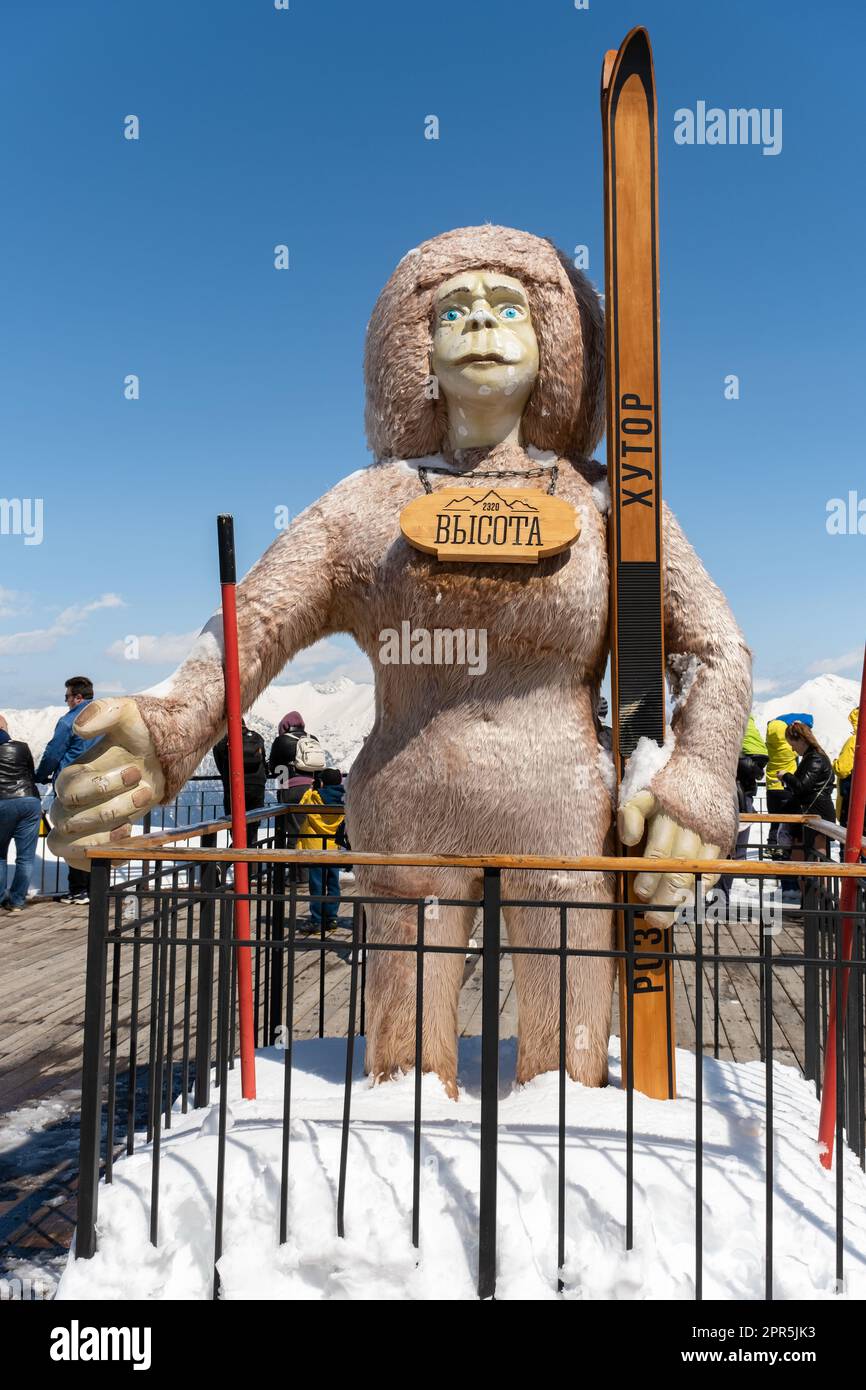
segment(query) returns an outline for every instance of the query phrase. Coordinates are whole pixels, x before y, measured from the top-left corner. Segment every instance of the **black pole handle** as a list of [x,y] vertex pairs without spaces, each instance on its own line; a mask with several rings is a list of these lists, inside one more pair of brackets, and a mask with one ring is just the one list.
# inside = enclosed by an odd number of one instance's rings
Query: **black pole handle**
[[233,516],[229,514],[220,514],[217,519],[220,577],[220,584],[236,583],[236,567],[233,522]]

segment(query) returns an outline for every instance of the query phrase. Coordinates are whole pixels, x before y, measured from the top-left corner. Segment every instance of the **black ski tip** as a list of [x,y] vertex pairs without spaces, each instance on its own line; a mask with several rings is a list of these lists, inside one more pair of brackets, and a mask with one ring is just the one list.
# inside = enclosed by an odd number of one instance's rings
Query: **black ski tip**
[[236,568],[233,523],[233,516],[229,514],[220,514],[217,518],[218,546],[219,555],[220,583],[236,583]]
[[619,53],[623,55],[627,51],[636,58],[639,54],[646,56],[652,62],[652,48],[648,30],[642,26],[635,26],[626,36],[620,46]]
[[655,106],[655,85],[652,49],[648,31],[643,26],[637,26],[628,33],[615,53],[608,51],[603,62],[601,88],[601,101],[603,120],[610,120],[618,99],[619,92],[631,75],[637,75],[647,93],[648,101]]
[[[606,54],[602,72],[602,94],[631,72],[638,72],[651,78],[654,70],[652,48],[648,30],[642,26],[637,26],[630,30],[620,45],[614,61],[608,71],[607,62],[610,54]],[[605,74],[608,80],[605,84]]]

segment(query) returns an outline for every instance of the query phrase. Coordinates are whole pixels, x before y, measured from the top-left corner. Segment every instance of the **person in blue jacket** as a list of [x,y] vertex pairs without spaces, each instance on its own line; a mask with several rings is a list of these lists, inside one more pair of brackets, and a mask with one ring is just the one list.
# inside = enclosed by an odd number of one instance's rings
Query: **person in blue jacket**
[[[82,676],[75,676],[65,681],[65,697],[67,712],[58,720],[52,737],[45,749],[35,773],[35,782],[42,784],[54,784],[59,773],[67,766],[75,761],[99,740],[83,738],[74,732],[73,723],[81,712],[94,698],[93,684],[89,678]],[[87,903],[89,899],[89,872],[69,867],[67,894],[61,899],[65,903]]]

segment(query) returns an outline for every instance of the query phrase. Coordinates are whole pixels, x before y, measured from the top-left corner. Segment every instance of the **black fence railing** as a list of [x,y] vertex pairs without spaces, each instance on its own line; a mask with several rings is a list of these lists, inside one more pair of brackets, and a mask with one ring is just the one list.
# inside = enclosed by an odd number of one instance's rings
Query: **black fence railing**
[[[202,823],[217,821],[223,814],[223,788],[218,776],[196,775],[189,780],[173,800],[146,813],[133,823],[139,827],[143,836],[158,832],[178,830]],[[50,807],[46,801],[47,810],[43,816],[37,849],[38,865],[32,880],[33,888],[40,897],[59,897],[64,890],[66,871],[64,862],[47,853],[46,839],[50,826]]]
[[[366,1027],[368,962],[378,953],[407,953],[414,962],[414,1080],[411,1122],[412,1174],[411,1240],[418,1248],[421,1222],[422,1055],[426,965],[435,955],[473,952],[482,966],[477,1294],[492,1298],[496,1289],[499,1128],[500,987],[503,964],[526,955],[555,961],[559,972],[556,1263],[561,1290],[567,1213],[565,1104],[567,1069],[567,980],[581,958],[616,960],[629,983],[625,1016],[625,1246],[632,1250],[635,1241],[634,1086],[631,1044],[635,971],[645,949],[635,943],[635,904],[624,901],[604,905],[623,915],[622,948],[577,946],[575,926],[583,912],[598,913],[599,902],[590,896],[566,901],[544,894],[545,874],[574,868],[586,877],[616,869],[629,880],[647,860],[520,861],[520,869],[540,884],[537,896],[511,898],[501,876],[515,861],[493,857],[471,859],[284,851],[287,818],[298,811],[273,807],[259,851],[240,854],[250,865],[251,941],[233,936],[233,893],[225,880],[233,852],[159,845],[139,849],[144,871],[136,881],[112,882],[110,857],[93,861],[88,947],[77,1258],[95,1254],[100,1173],[111,1183],[115,1156],[147,1143],[151,1157],[150,1239],[160,1242],[160,1153],[174,1113],[218,1101],[218,1162],[213,1204],[214,1297],[219,1293],[218,1262],[222,1253],[228,1077],[238,1055],[237,959],[240,949],[252,951],[256,1046],[283,1042],[282,1158],[273,1232],[282,1244],[288,1237],[296,982],[300,970],[319,971],[316,1035],[345,1037],[346,1062],[334,1220],[338,1237],[346,1231],[354,1054]],[[760,989],[760,1058],[764,1065],[764,1141],[767,1191],[764,1215],[764,1295],[774,1297],[774,1009],[781,982],[788,996],[800,993],[804,1026],[802,1072],[819,1090],[830,999],[842,971],[849,983],[843,1026],[837,1029],[836,1268],[826,1273],[841,1285],[845,1266],[843,1165],[845,1149],[866,1165],[864,1098],[865,865],[729,863],[724,867],[733,878],[758,876],[758,918],[744,950],[725,950],[718,922],[707,922],[703,878],[698,876],[695,921],[670,937],[671,950],[654,952],[692,979],[696,1080],[694,1149],[695,1203],[693,1289],[696,1300],[703,1295],[703,1057],[719,1057],[727,1004],[719,972],[730,965],[757,973]],[[477,914],[471,943],[447,944],[429,926],[429,896],[353,892],[336,932],[325,929],[327,908],[341,905],[326,887],[301,881],[301,871],[344,866],[348,859],[367,865],[469,867],[480,877],[478,896],[440,900],[440,906],[469,908]],[[517,908],[547,909],[551,924],[547,945],[526,946],[502,940],[501,912]],[[801,888],[801,901],[783,913],[790,950],[777,947],[778,929],[764,913],[764,890],[773,875]],[[384,903],[411,910],[415,926],[409,940],[383,940],[368,928],[369,911]],[[858,876],[854,948],[850,963],[842,958],[839,882],[847,874]],[[349,977],[344,1013],[336,1020],[325,976],[337,968]],[[130,992],[128,1034],[120,1041],[121,981]],[[302,917],[321,904],[321,925],[314,931]],[[125,1114],[118,1113],[118,1078],[125,1072]],[[145,1131],[136,1130],[135,1115],[147,1115]],[[739,921],[726,924],[729,932],[749,930]]]
[[[139,827],[142,835],[187,829],[219,819],[223,813],[223,789],[219,777],[205,774],[192,776],[173,800],[146,813],[132,823]],[[63,862],[48,854],[44,841],[50,828],[47,813],[43,818],[38,850],[38,866],[32,883],[39,897],[59,897],[64,889],[65,869]],[[787,856],[788,851],[777,847],[775,834],[771,834],[771,822],[766,819],[755,824],[754,842],[738,848],[736,857],[750,861]],[[278,779],[269,779],[269,789],[266,793],[265,807],[273,807],[271,784],[276,785]],[[836,860],[840,857],[837,844],[830,844],[827,857]]]

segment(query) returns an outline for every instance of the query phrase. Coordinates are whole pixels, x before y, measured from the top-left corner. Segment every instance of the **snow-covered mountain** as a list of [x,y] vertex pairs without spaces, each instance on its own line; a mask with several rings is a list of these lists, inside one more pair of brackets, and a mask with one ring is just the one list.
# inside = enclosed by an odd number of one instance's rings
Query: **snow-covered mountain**
[[[246,716],[248,724],[262,734],[269,747],[283,714],[299,709],[311,733],[315,733],[328,751],[330,764],[345,769],[351,765],[375,719],[373,684],[356,682],[344,676],[333,681],[272,684],[255,702]],[[831,757],[835,757],[850,733],[849,712],[859,701],[859,685],[853,680],[826,673],[807,682],[790,693],[756,703],[754,715],[762,734],[770,718],[789,712],[812,712],[816,737]],[[38,709],[5,711],[12,737],[27,740],[37,760],[51,735],[58,718],[66,711],[61,705]],[[213,766],[206,762],[202,770],[211,771]]]
[[37,764],[41,754],[52,735],[58,719],[68,711],[66,706],[59,705],[30,709],[1,709],[8,723],[8,731],[11,738],[23,740],[29,744],[35,760]]
[[269,751],[271,740],[275,737],[280,719],[289,711],[296,710],[300,712],[310,733],[315,734],[328,753],[329,765],[346,770],[352,763],[373,723],[374,717],[374,689],[372,684],[355,682],[346,676],[331,681],[302,683],[289,685],[271,684],[254,703],[245,716],[247,724],[263,735]]
[[[309,731],[317,736],[328,752],[330,765],[346,769],[351,765],[372,725],[374,716],[374,694],[372,684],[356,682],[343,676],[331,681],[298,683],[289,685],[271,684],[255,702],[245,716],[249,726],[263,735],[269,750],[280,720],[288,711],[297,710],[302,714]],[[57,721],[66,711],[64,706],[49,706],[41,709],[4,710],[12,737],[28,742],[37,761],[51,736]],[[212,763],[206,759],[201,771],[213,771]]]
[[753,710],[760,732],[764,734],[768,721],[783,714],[804,712],[813,714],[815,736],[830,757],[834,759],[853,730],[848,718],[850,711],[859,704],[859,682],[830,674],[823,674],[808,681],[789,694],[778,696],[756,704]]

